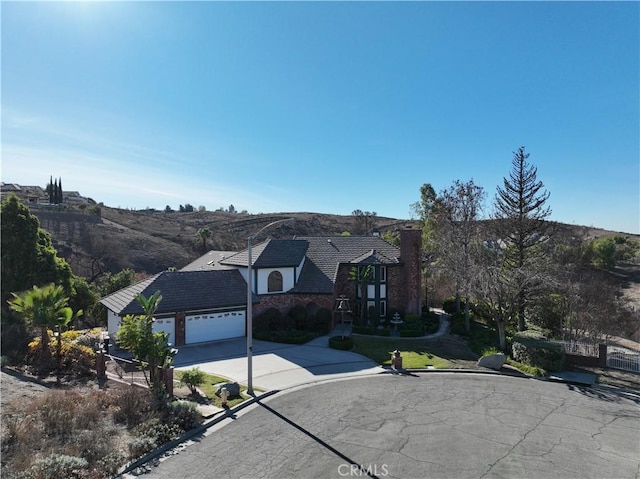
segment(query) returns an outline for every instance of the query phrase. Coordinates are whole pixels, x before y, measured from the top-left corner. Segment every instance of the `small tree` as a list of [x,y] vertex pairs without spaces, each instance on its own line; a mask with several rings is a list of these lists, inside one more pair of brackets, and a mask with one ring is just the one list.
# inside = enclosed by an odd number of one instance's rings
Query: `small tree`
[[184,371],[180,379],[180,384],[188,386],[192,394],[197,394],[197,388],[205,382],[206,378],[206,374],[197,367]]
[[158,400],[164,404],[166,391],[163,379],[163,368],[172,365],[176,350],[170,347],[168,332],[153,332],[154,315],[162,298],[161,293],[157,291],[148,298],[141,294],[135,297],[145,313],[141,315],[128,315],[123,318],[121,326],[116,335],[116,342],[123,348],[131,352],[136,360],[148,365],[149,375],[145,374],[145,379]]

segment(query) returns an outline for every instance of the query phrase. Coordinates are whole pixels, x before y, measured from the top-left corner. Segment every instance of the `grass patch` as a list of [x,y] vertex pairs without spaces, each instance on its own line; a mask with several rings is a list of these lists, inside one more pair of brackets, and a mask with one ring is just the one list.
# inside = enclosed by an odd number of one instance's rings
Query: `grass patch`
[[539,367],[526,364],[519,362],[507,357],[506,362],[509,365],[523,372],[523,373],[538,377],[543,377],[547,375],[547,371]]
[[[217,396],[215,394],[220,383],[234,382],[232,380],[219,376],[213,375],[205,372],[205,381],[200,385],[198,387],[209,400],[212,405],[219,407],[221,407],[221,399]],[[227,403],[230,408],[245,401],[250,397],[246,393],[246,388],[241,385],[240,397],[228,400]],[[175,371],[176,378],[180,381],[183,371]],[[253,387],[255,392],[263,392],[261,389]]]
[[391,352],[396,349],[400,350],[403,361],[403,368],[412,369],[419,369],[431,366],[437,369],[443,369],[451,367],[451,363],[448,360],[434,354],[428,342],[412,340],[393,339],[360,336],[353,337],[355,345],[355,352],[363,355],[382,365],[391,365]]

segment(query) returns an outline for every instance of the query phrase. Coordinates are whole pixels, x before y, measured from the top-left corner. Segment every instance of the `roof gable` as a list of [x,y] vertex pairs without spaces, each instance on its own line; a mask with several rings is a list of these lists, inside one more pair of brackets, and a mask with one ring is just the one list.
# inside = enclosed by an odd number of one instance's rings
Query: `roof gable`
[[298,239],[307,240],[309,244],[306,257],[310,260],[305,263],[294,291],[301,292],[332,293],[340,264],[399,264],[400,249],[390,244],[380,237],[370,236],[337,236],[335,237],[302,237]]
[[[308,247],[308,242],[304,240],[276,240],[270,239],[252,247],[252,267],[261,268],[296,267],[302,262]],[[248,254],[246,249],[221,261],[220,264],[247,267],[248,259]]]

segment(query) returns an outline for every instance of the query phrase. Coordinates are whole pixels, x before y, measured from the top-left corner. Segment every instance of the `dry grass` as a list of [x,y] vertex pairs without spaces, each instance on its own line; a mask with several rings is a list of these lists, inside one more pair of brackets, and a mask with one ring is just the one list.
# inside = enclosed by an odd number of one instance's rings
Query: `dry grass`
[[[29,399],[16,394],[14,402],[3,399],[2,432],[1,446],[2,458],[2,478],[20,477],[26,479],[35,479],[53,477],[80,477],[88,479],[99,479],[113,476],[122,465],[190,429],[201,421],[201,417],[194,407],[185,404],[164,410],[157,410],[150,394],[145,389],[113,383],[107,390],[100,390],[94,384],[63,389],[49,389],[41,385],[38,393]],[[20,383],[16,377],[3,373],[3,395],[9,383],[14,390]],[[29,381],[22,382],[31,386]]]

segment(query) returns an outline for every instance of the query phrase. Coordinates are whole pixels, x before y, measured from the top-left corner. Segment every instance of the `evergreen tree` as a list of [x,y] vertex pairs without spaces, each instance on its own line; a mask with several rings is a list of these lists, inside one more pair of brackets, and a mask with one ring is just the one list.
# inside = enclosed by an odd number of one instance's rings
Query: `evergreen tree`
[[[495,199],[495,220],[499,238],[507,243],[506,256],[506,266],[520,272],[520,277],[526,276],[525,270],[535,266],[535,260],[539,260],[546,253],[540,246],[550,231],[550,224],[545,220],[551,215],[551,210],[546,204],[551,194],[544,189],[543,183],[537,179],[537,168],[527,162],[529,154],[525,152],[525,147],[520,147],[514,154],[512,161],[512,169],[508,178],[503,178],[503,187],[498,187]],[[517,306],[518,316],[518,330],[525,330],[525,315],[526,305],[529,294],[529,289],[521,286],[518,290]]]
[[11,292],[18,292],[26,290],[35,285],[39,286],[50,283],[62,285],[67,293],[71,292],[72,273],[69,264],[62,258],[58,257],[51,241],[49,233],[40,228],[38,218],[30,212],[29,208],[20,202],[16,196],[11,195],[0,205],[1,247],[1,291],[2,307],[4,308]]
[[46,191],[48,194],[49,200],[49,204],[53,204],[54,202],[54,189],[53,180],[52,176],[50,176],[50,180],[48,184],[47,183]]

